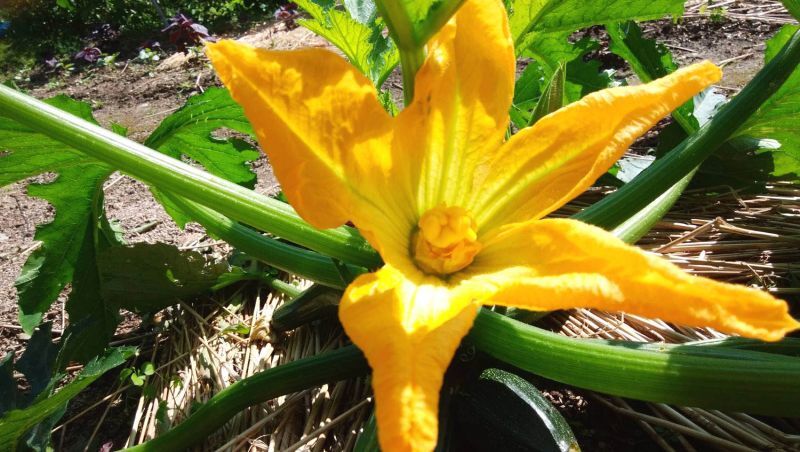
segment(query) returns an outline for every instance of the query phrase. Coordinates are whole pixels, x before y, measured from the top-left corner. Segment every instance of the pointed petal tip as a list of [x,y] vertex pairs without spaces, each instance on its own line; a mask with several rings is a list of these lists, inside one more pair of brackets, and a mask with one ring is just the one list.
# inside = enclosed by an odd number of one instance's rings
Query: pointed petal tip
[[788,309],[788,303],[786,306],[786,312],[783,319],[780,320],[780,325],[768,330],[761,334],[753,335],[757,338],[769,342],[776,342],[782,340],[789,334],[800,329],[800,323],[789,314]]
[[687,66],[678,70],[664,78],[675,83],[690,85],[691,89],[686,91],[693,90],[697,92],[701,91],[709,86],[718,82],[722,79],[723,73],[721,68],[709,60],[704,61]]

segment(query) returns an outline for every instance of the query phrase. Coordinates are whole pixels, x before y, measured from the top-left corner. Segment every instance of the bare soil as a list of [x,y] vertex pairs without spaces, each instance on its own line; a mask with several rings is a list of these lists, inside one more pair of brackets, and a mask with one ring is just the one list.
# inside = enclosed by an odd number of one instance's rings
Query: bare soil
[[[203,56],[175,54],[156,64],[143,64],[130,61],[73,75],[40,80],[27,87],[35,97],[45,98],[62,93],[93,104],[98,122],[105,126],[117,123],[127,127],[131,138],[141,142],[157,127],[161,120],[179,108],[188,97],[219,83]],[[724,65],[726,75],[719,86],[733,95],[762,67],[764,43],[778,28],[777,24],[756,20],[722,20],[715,22],[698,18],[675,23],[666,20],[647,24],[644,29],[649,37],[657,37],[671,49],[679,63],[685,64],[705,59]],[[36,246],[33,240],[36,226],[52,220],[53,209],[45,202],[26,196],[25,184],[15,184],[0,191],[0,208],[5,213],[0,218],[0,357],[10,351],[20,353],[27,339],[18,327],[14,282],[22,265]],[[114,175],[106,185],[106,202],[110,218],[120,223],[129,242],[164,242],[184,247],[213,242],[199,225],[190,224],[184,231],[177,228],[144,185],[123,175]],[[647,450],[652,446],[640,435],[631,435],[630,421],[611,416],[602,408],[587,408],[587,399],[566,389],[549,391],[549,395],[578,426],[586,423],[584,432],[576,431],[588,441],[587,450]],[[327,43],[301,28],[289,32],[282,26],[263,25],[247,31],[241,38],[251,43],[270,48],[291,48],[312,46],[329,47]],[[253,163],[259,179],[257,191],[272,194],[278,186],[265,157]],[[66,328],[63,307],[66,291],[53,306],[45,319],[53,321],[55,331]],[[605,50],[596,55],[606,67],[618,70],[618,74],[626,74],[627,68]],[[139,322],[131,317],[120,326],[120,334],[137,327]],[[595,429],[595,422],[604,422],[608,429]],[[399,81],[390,78],[389,84],[399,87]],[[625,432],[626,439],[622,442],[620,432]]]

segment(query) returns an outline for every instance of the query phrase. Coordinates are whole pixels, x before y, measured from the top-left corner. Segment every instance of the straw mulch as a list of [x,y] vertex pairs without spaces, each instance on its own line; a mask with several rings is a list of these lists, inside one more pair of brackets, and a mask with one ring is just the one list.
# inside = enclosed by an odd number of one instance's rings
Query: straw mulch
[[[140,444],[184,420],[195,404],[204,402],[234,382],[268,368],[342,346],[346,342],[336,322],[315,322],[282,336],[269,332],[269,321],[273,312],[286,298],[271,291],[242,287],[239,291],[192,307],[182,303],[168,314],[148,356],[141,357],[157,363],[157,372],[151,381],[155,389],[140,398],[127,445]],[[765,194],[745,195],[723,186],[714,194],[688,191],[668,215],[639,243],[642,248],[661,253],[691,273],[726,281],[761,287],[785,298],[800,295],[800,285],[792,273],[800,261],[800,187],[786,184],[771,185]],[[240,413],[196,450],[238,451],[243,450],[289,451],[294,450],[330,451],[351,450],[360,429],[372,410],[368,382],[359,379],[323,386],[273,400]],[[743,414],[655,404],[632,404],[619,398],[596,395],[589,399],[633,420],[632,428],[642,428],[662,450],[700,450],[712,446],[727,450],[800,450],[800,425],[794,420],[762,420]],[[640,317],[582,309],[552,313],[538,324],[572,337],[677,343],[726,337],[715,330],[682,327]],[[593,189],[558,213],[570,214],[598,200],[607,190]],[[100,402],[111,406],[125,388],[120,388]]]

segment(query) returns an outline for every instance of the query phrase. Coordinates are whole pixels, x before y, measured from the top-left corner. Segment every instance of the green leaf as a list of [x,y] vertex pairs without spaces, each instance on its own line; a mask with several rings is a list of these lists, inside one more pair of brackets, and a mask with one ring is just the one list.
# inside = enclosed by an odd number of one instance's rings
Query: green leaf
[[248,163],[258,158],[259,154],[253,146],[241,140],[217,137],[213,134],[222,129],[229,129],[253,137],[255,134],[240,105],[233,100],[226,89],[214,87],[208,89],[202,94],[191,97],[183,107],[163,120],[145,142],[146,146],[157,150],[174,158],[187,157],[201,164],[208,172],[249,188],[253,188],[256,178]]
[[150,376],[154,374],[155,372],[155,367],[153,363],[148,361],[142,364],[141,369],[142,373],[146,376]]
[[517,375],[498,369],[491,368],[483,371],[480,376],[465,387],[456,395],[456,420],[460,425],[457,431],[459,440],[479,450],[562,452],[579,450],[577,441],[568,423],[535,386]]
[[210,264],[202,254],[192,251],[182,251],[171,245],[156,243],[114,248],[100,254],[98,260],[102,285],[102,293],[108,304],[116,308],[123,308],[137,312],[154,312],[174,304],[181,299],[187,299],[209,290],[216,284],[220,275],[228,270],[227,264],[223,263]]
[[550,80],[562,64],[566,61],[566,83],[564,91],[568,102],[573,102],[590,93],[611,86],[612,80],[609,74],[600,71],[600,62],[595,60],[586,61],[586,55],[599,49],[599,43],[589,38],[584,38],[574,43],[569,42],[570,32],[555,32],[553,33],[533,33],[529,45],[522,55],[532,58],[539,64],[546,80]]
[[73,11],[75,10],[75,6],[72,1],[73,0],[56,0],[56,5],[60,8],[61,8],[65,9],[69,11]]
[[31,387],[29,392],[20,405],[26,406],[43,392],[50,384],[54,369],[58,347],[52,341],[52,323],[48,322],[39,326],[34,333],[26,345],[26,349],[16,365],[18,371],[24,374]]
[[640,27],[632,21],[621,23],[615,23],[605,26],[611,38],[609,49],[613,52],[626,60],[631,66],[634,72],[642,82],[648,82],[667,75],[677,69],[676,65],[669,50],[665,46],[653,39],[644,38]]
[[334,7],[331,3],[318,0],[301,0],[296,3],[311,15],[311,19],[302,19],[297,22],[329,41],[343,52],[350,62],[379,88],[399,62],[399,53],[391,40],[383,35],[383,23],[377,20],[374,3],[368,0],[345,1],[346,11]]
[[[800,135],[798,127],[800,123],[800,110],[797,106],[800,101],[800,68],[795,68],[790,77],[777,92],[770,97],[748,120],[735,134],[733,138],[742,137],[777,140],[781,146],[776,149],[762,148],[756,153],[760,155],[769,154],[774,162],[770,173],[773,178],[786,178],[794,180],[800,180]],[[800,28],[796,25],[784,25],[781,29],[767,44],[765,55],[766,62],[770,61]]]
[[133,385],[140,387],[144,385],[144,381],[145,381],[144,377],[140,374],[136,373],[132,373],[130,376],[130,379]]
[[[102,185],[112,169],[70,149],[64,145],[32,130],[7,117],[0,117],[0,148],[8,151],[0,160],[0,186],[47,172],[57,172],[57,178],[52,183],[33,183],[28,186],[28,194],[49,202],[56,210],[54,221],[37,227],[34,239],[42,245],[28,258],[16,283],[19,297],[20,324],[29,335],[67,283],[71,282],[78,287],[71,292],[66,306],[72,320],[76,322],[99,306],[97,293],[92,291],[94,239],[99,219],[104,218],[102,203],[98,206],[97,200],[102,198]],[[52,105],[95,124],[90,105],[72,100],[64,95],[46,101]],[[115,320],[99,325],[103,331],[113,331]]]
[[526,47],[529,33],[571,33],[579,29],[594,25],[635,20],[646,20],[659,19],[668,15],[679,16],[683,13],[683,0],[522,0],[512,0],[510,23],[513,38],[518,54]]
[[566,97],[570,103],[594,91],[608,87],[613,82],[609,75],[600,71],[600,63],[595,60],[585,61],[587,54],[599,49],[599,43],[586,37],[574,43],[569,41],[573,32],[592,25],[661,18],[667,15],[680,15],[683,11],[683,0],[593,0],[589,1],[575,0],[511,0],[510,5],[510,26],[516,54],[533,58],[542,68],[545,80],[549,80],[563,61],[567,63]]
[[134,354],[135,349],[131,347],[120,347],[108,350],[104,355],[96,358],[89,362],[74,380],[62,387],[53,395],[43,398],[27,408],[8,411],[0,420],[0,443],[9,450],[13,452],[17,450],[19,441],[24,435],[38,424],[53,415],[64,409],[65,404],[98,378],[108,371],[122,364]]
[[540,16],[544,14],[555,6],[555,2],[548,0],[513,0],[509,2],[509,25],[516,50],[518,54],[522,51],[521,47],[526,36],[539,22]]
[[566,89],[566,65],[561,62],[548,83],[545,87],[540,98],[532,112],[527,125],[530,126],[534,124],[540,119],[549,114],[563,107],[566,103],[565,89]]
[[[247,135],[254,139],[255,134],[240,105],[233,101],[227,89],[214,87],[207,90],[202,94],[191,97],[183,107],[163,120],[158,127],[147,139],[144,145],[177,159],[185,157],[199,163],[210,173],[248,188],[255,187],[256,177],[249,164],[260,156],[258,152],[250,143],[239,138],[224,138],[215,134],[223,130],[230,130]],[[180,227],[184,227],[190,219],[177,208],[157,190],[153,190],[155,196]]]
[[511,120],[517,128],[524,128],[529,122],[531,111],[536,105],[538,100],[542,94],[544,77],[542,66],[535,62],[532,64],[528,64],[525,68],[515,84],[513,103],[510,112]]
[[351,16],[358,22],[365,25],[368,25],[374,22],[377,17],[377,7],[373,0],[343,0],[344,6]]

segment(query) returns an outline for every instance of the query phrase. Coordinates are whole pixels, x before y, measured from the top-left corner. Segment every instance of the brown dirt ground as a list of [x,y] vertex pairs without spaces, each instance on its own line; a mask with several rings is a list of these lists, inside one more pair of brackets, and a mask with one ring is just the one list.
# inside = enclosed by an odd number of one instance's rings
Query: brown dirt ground
[[[117,122],[128,128],[130,138],[141,142],[168,115],[180,107],[188,97],[218,82],[204,57],[175,54],[156,65],[131,62],[46,81],[29,88],[34,96],[44,98],[63,93],[94,104],[97,121],[106,126]],[[764,41],[777,30],[778,25],[757,21],[726,20],[716,23],[703,19],[689,19],[678,24],[668,21],[651,22],[644,28],[650,37],[656,36],[670,48],[681,65],[705,59],[725,64],[725,77],[720,86],[733,94],[744,85],[762,65]],[[0,357],[9,351],[21,353],[26,339],[18,328],[14,282],[22,265],[35,247],[33,240],[36,226],[51,221],[53,210],[46,202],[26,197],[24,184],[16,184],[0,190],[0,208],[5,213],[0,219]],[[106,199],[109,216],[123,227],[130,242],[164,242],[182,246],[211,242],[199,225],[190,225],[183,232],[176,227],[142,184],[125,176],[114,175],[106,186]],[[281,26],[261,25],[247,32],[241,39],[260,46],[286,49],[311,46],[328,47],[327,43],[302,28],[288,31]],[[257,191],[271,194],[278,187],[265,157],[253,163],[259,179]],[[57,331],[65,328],[63,294],[47,315]],[[623,444],[605,436],[594,444],[604,451],[617,448],[642,450],[642,443]],[[139,323],[130,316],[118,332],[129,331]],[[628,421],[622,420],[612,424],[611,432],[628,429]],[[606,415],[594,413],[577,420],[594,421]],[[566,396],[563,405],[573,404],[575,398]],[[393,78],[388,82],[397,89],[399,82]],[[611,56],[607,67],[616,66]],[[558,398],[560,393],[556,390],[551,396]],[[625,67],[617,67],[625,75]]]

